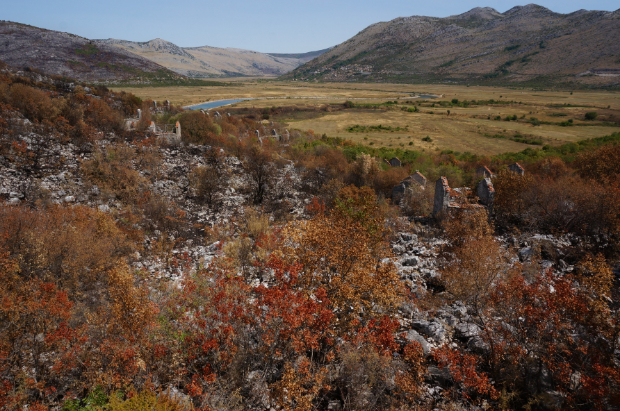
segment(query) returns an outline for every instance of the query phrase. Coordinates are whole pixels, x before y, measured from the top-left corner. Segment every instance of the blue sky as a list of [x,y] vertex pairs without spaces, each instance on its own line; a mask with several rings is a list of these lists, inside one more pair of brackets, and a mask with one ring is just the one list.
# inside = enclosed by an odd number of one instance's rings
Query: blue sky
[[[517,5],[527,5],[514,1],[452,0],[435,1],[389,0],[385,1],[347,0],[223,0],[217,1],[151,0],[147,1],[119,0],[1,0],[0,19],[14,21],[48,29],[65,31],[92,39],[115,38],[136,41],[146,41],[159,37],[184,47],[198,46],[233,47],[265,52],[286,53],[314,51],[341,43],[371,24],[405,16],[420,15],[442,17],[462,13],[478,6],[488,6],[503,12]],[[581,9],[614,11],[620,7],[619,0],[548,0],[535,3],[561,13],[567,13]]]

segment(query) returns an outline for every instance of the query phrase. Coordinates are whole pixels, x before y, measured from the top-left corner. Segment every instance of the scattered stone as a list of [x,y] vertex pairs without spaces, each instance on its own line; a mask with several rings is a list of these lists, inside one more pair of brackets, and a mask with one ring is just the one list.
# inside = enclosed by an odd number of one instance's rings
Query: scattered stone
[[409,330],[407,333],[405,338],[410,342],[414,341],[419,343],[422,347],[424,356],[427,356],[430,352],[430,346],[426,340],[419,334],[414,330]]

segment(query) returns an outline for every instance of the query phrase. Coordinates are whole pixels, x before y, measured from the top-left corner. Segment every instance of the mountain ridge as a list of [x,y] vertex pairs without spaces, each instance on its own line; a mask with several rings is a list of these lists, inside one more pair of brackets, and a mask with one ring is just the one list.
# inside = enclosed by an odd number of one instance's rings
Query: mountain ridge
[[[330,81],[403,81],[475,83],[484,84],[554,84],[570,82],[595,86],[617,84],[620,79],[620,11],[594,11],[580,10],[566,14],[557,13],[536,4],[529,4],[524,6],[516,6],[502,13],[492,8],[475,8],[464,13],[443,18],[420,16],[400,17],[387,22],[381,22],[370,25],[356,35],[281,78],[288,79],[312,79]],[[619,70],[617,78],[614,74],[604,77],[594,74],[582,74],[588,72],[594,73],[601,70]]]
[[188,47],[180,47],[169,41],[157,38],[146,42],[134,42],[126,40],[108,39],[98,41],[141,56],[168,68],[177,73],[191,77],[202,78],[236,76],[249,76],[282,75],[330,49],[304,53],[279,54],[275,53],[262,53],[250,50],[229,47],[223,48],[210,46]]
[[18,68],[32,68],[53,75],[59,75],[86,81],[124,80],[141,78],[158,79],[171,79],[180,77],[162,66],[142,57],[74,34],[46,29],[9,21],[0,21],[0,59],[9,65]]

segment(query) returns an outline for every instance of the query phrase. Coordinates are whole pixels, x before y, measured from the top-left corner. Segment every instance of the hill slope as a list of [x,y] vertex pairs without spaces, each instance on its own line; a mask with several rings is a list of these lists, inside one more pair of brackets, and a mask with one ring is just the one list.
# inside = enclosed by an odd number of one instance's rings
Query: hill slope
[[107,39],[99,42],[139,55],[181,74],[197,78],[227,76],[250,76],[281,75],[290,71],[327,50],[309,53],[288,55],[282,54],[266,54],[247,50],[232,48],[220,48],[207,46],[183,48],[165,40],[157,39],[146,42],[136,42],[112,39]]
[[558,14],[538,5],[516,6],[502,14],[491,8],[476,8],[460,15],[443,18],[416,16],[401,18],[371,25],[355,36],[288,74],[284,78],[315,79],[341,81],[354,81],[362,78],[366,81],[450,81],[462,83],[504,84],[518,82],[536,84],[546,84],[570,81],[596,85],[617,84],[620,80],[620,10],[613,12],[579,10],[569,14]]
[[33,68],[51,75],[61,75],[87,81],[130,79],[134,78],[163,79],[175,78],[180,76],[147,59],[100,42],[90,40],[73,34],[43,29],[14,22],[0,21],[0,59],[11,66],[19,68]]

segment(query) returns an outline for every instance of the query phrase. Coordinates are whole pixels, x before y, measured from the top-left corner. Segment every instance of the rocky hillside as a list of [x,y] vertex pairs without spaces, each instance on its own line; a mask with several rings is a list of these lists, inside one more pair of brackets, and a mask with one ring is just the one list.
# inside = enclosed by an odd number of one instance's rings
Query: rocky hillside
[[117,48],[143,57],[183,75],[198,78],[225,76],[250,76],[281,75],[286,73],[317,56],[326,50],[301,54],[266,54],[253,51],[233,48],[220,48],[207,46],[183,48],[172,43],[158,38],[147,42],[135,42],[115,39],[101,40],[102,43],[113,46]]
[[620,9],[613,12],[580,10],[569,14],[560,14],[534,4],[515,7],[503,13],[490,8],[475,8],[463,14],[442,18],[415,16],[400,18],[371,25],[350,39],[288,74],[287,78],[345,81],[443,81],[490,84],[525,83],[540,85],[574,82],[590,85],[617,85],[620,81]]
[[[619,133],[597,141],[610,144],[574,153],[583,144],[572,144],[569,163],[545,150],[522,164],[526,174],[510,173],[497,158],[417,153],[414,158],[431,183],[439,174],[456,186],[439,195],[453,203],[435,219],[426,217],[434,200],[433,184],[410,186],[396,207],[383,192],[411,173],[404,166],[382,170],[377,160],[362,152],[348,159],[344,154],[351,144],[293,129],[290,137],[253,139],[254,132],[283,136],[286,126],[262,118],[279,110],[243,109],[223,116],[140,100],[134,95],[10,68],[0,63],[0,409],[81,410],[91,406],[113,409],[219,409],[251,410],[292,409],[334,410],[403,409],[437,410],[522,409],[534,403],[537,410],[617,409],[620,392],[619,325],[620,272],[617,268],[620,246],[620,158]],[[464,202],[476,169],[484,163],[497,170],[491,215],[477,204]],[[161,132],[163,126],[178,123],[182,128],[180,139]]]
[[0,25],[0,59],[13,67],[35,69],[50,75],[59,75],[84,81],[92,81],[128,79],[153,79],[169,80],[180,76],[145,58],[115,47],[99,42],[90,40],[73,34],[43,29],[14,22],[2,21]]

